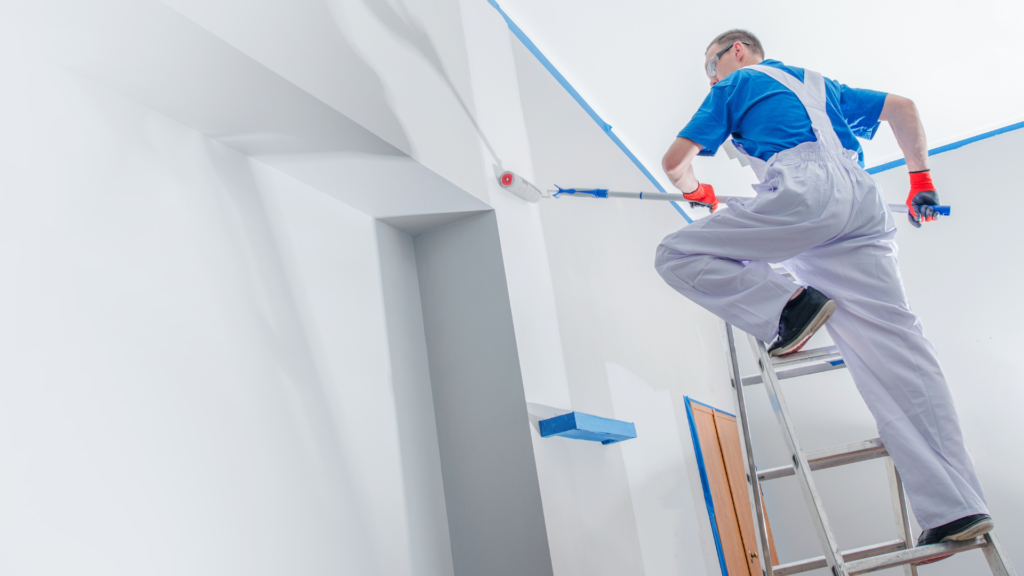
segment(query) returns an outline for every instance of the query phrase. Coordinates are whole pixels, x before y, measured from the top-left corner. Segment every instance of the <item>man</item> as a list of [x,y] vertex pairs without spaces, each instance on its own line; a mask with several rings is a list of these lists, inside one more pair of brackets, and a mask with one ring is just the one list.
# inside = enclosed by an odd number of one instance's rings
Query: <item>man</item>
[[[848,87],[813,72],[765,59],[761,42],[750,32],[732,29],[716,38],[705,52],[705,67],[712,87],[709,95],[665,155],[662,166],[675,186],[693,203],[709,207],[713,214],[667,236],[657,250],[656,269],[673,288],[718,316],[766,342],[774,340],[769,351],[775,356],[797,351],[825,322],[876,422],[882,440],[904,480],[909,499],[923,531],[917,544],[967,540],[986,533],[994,527],[973,463],[965,447],[952,398],[934,350],[907,301],[897,266],[894,221],[878,184],[864,170],[858,136],[871,139],[883,119],[891,124],[910,171],[909,219],[916,228],[937,218],[938,196],[929,174],[926,139],[913,101],[895,95]],[[699,154],[712,155],[730,134],[737,149],[747,155],[760,181],[755,199],[729,201],[728,209],[716,213],[718,203],[711,186],[697,182],[690,162]],[[782,263],[797,282],[793,283],[773,270],[768,263]]]

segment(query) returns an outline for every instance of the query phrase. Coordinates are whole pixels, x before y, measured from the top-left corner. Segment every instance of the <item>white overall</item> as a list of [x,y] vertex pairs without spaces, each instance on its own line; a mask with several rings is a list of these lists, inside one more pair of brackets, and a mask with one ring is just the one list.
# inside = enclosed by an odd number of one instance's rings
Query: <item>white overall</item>
[[[756,65],[747,67],[768,75],[794,92],[806,108],[817,139],[777,153],[765,162],[751,156],[750,161],[761,183],[754,185],[757,197],[742,202],[731,198],[727,208],[667,236],[658,248],[655,266],[661,276],[677,291],[728,322],[768,343],[775,337],[782,309],[799,285],[811,285],[835,301],[838,307],[827,326],[877,424],[879,435],[904,479],[913,510],[922,528],[932,528],[971,514],[988,513],[985,497],[963,439],[953,401],[933,347],[923,334],[921,323],[909,307],[897,265],[894,222],[879,186],[855,161],[856,154],[843,149],[826,112],[825,84],[822,75],[807,69],[804,82],[779,69]],[[793,283],[772,270],[768,263],[782,263],[799,283]]]

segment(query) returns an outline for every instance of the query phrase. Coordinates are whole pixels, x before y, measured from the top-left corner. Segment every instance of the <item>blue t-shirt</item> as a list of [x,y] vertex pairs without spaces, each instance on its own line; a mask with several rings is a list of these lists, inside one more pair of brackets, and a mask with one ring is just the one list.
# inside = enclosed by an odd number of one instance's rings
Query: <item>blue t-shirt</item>
[[[816,139],[806,109],[793,92],[771,77],[758,71],[741,68],[714,85],[699,109],[678,136],[687,138],[703,146],[700,155],[712,156],[730,135],[748,154],[766,161],[775,153]],[[862,149],[856,137],[872,139],[880,124],[878,120],[887,94],[871,90],[852,88],[825,77],[827,100],[827,113],[843,147],[858,152],[860,165],[864,165]],[[768,59],[760,63],[785,71],[803,82],[804,69],[786,66],[780,61]]]

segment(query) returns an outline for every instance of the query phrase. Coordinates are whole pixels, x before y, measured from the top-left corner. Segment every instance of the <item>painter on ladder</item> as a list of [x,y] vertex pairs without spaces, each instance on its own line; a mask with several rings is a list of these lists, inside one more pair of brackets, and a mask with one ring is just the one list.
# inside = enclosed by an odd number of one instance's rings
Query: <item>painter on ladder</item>
[[[929,173],[925,134],[913,101],[892,94],[848,87],[814,72],[765,58],[761,42],[751,33],[735,29],[717,36],[705,52],[705,68],[711,84],[711,92],[664,156],[663,166],[674,185],[693,202],[710,208],[714,213],[666,237],[656,251],[656,269],[675,290],[732,324],[771,344],[772,355],[796,352],[825,322],[878,426],[879,435],[902,476],[914,513],[923,529],[918,545],[974,538],[993,529],[983,490],[964,442],[952,397],[935,351],[907,300],[897,265],[896,226],[878,183],[863,169],[863,156],[857,137],[872,138],[883,119],[891,125],[910,172],[909,219],[916,228],[937,218],[938,195]],[[713,155],[729,136],[757,174],[756,197],[746,200],[731,199],[721,212],[712,187],[697,181],[690,163],[697,155]],[[794,276],[792,282],[772,269],[771,263],[781,264]]]

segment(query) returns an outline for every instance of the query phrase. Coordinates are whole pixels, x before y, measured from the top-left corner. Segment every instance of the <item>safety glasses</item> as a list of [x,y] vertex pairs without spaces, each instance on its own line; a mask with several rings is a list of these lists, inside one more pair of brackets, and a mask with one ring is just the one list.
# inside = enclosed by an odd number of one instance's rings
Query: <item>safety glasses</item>
[[[709,78],[714,78],[717,73],[717,63],[722,55],[726,52],[732,49],[735,44],[734,42],[727,47],[716,53],[708,62],[706,66],[706,71]],[[739,43],[750,46],[749,42],[740,41]]]

